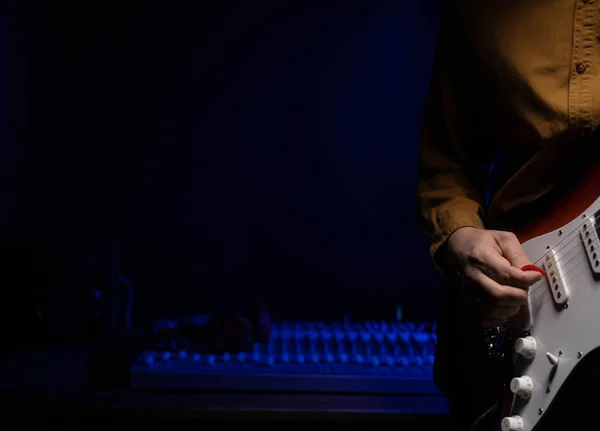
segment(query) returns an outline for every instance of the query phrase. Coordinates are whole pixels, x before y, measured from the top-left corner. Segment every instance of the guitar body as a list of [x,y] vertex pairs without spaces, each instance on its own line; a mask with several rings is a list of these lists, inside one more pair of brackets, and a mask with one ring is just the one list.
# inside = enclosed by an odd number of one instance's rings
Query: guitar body
[[528,305],[511,322],[512,345],[515,341],[522,353],[511,353],[513,364],[511,378],[521,378],[505,382],[505,393],[501,403],[504,418],[498,428],[504,431],[530,431],[535,429],[543,417],[556,407],[553,403],[559,391],[568,381],[574,371],[584,358],[600,346],[600,332],[597,321],[600,304],[600,162],[597,160],[588,164],[572,182],[563,184],[558,190],[520,214],[520,227],[513,229],[531,261],[546,272],[545,277],[530,288]]
[[[434,374],[438,387],[446,394],[458,428],[471,431],[497,430],[541,431],[546,429],[545,422],[554,424],[556,411],[561,416],[560,404],[573,398],[569,388],[574,381],[578,385],[580,375],[587,379],[586,362],[595,363],[593,351],[600,352],[600,263],[596,263],[600,253],[600,157],[588,154],[587,160],[572,170],[567,182],[564,177],[550,193],[526,206],[512,212],[510,220],[502,220],[489,228],[509,230],[516,234],[531,261],[546,272],[545,277],[530,288],[529,304],[502,328],[484,329],[473,316],[473,305],[478,306],[459,284],[452,289],[439,323]],[[515,342],[520,338],[527,338],[525,344],[530,343],[532,337],[535,343],[535,353],[529,358],[515,352]],[[521,386],[531,384],[531,392],[522,398],[524,388],[515,388],[520,395],[511,392],[511,382],[515,378],[528,377],[518,382]]]

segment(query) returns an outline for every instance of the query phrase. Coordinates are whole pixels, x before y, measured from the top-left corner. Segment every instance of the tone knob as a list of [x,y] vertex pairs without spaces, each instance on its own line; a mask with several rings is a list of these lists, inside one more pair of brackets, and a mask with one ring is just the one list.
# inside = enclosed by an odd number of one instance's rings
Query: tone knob
[[535,354],[536,348],[537,348],[537,344],[534,338],[530,336],[519,338],[515,341],[514,347],[515,351],[522,356],[527,359],[531,359]]
[[502,431],[522,431],[524,427],[523,421],[521,417],[519,416],[513,416],[511,417],[506,417],[502,419],[501,423],[501,427]]
[[532,392],[533,388],[533,383],[531,378],[527,376],[520,377],[516,377],[512,379],[510,386],[511,391],[518,396],[523,399],[527,399],[531,397]]

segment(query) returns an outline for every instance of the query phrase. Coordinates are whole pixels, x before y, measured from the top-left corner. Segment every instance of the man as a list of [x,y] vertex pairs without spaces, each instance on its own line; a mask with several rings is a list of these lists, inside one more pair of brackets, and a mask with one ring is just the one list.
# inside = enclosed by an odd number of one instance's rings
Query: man
[[[498,326],[516,314],[527,299],[527,288],[540,279],[540,273],[519,269],[530,262],[510,228],[519,225],[521,210],[549,195],[558,184],[574,172],[576,161],[598,156],[600,144],[596,130],[600,122],[600,0],[450,0],[444,5],[435,64],[420,146],[419,194],[418,203],[422,222],[431,242],[431,255],[437,267],[450,277],[457,273],[468,290],[452,289],[447,309],[440,320],[435,372],[436,383],[448,397],[451,410],[458,424],[466,429],[484,403],[479,372],[486,376],[490,367],[469,362],[467,340],[482,326]],[[468,296],[477,297],[480,314],[466,313],[473,307],[463,307]],[[559,419],[576,412],[566,405],[554,415]],[[465,373],[471,373],[470,380],[455,369],[462,366]],[[470,325],[474,320],[483,325]]]

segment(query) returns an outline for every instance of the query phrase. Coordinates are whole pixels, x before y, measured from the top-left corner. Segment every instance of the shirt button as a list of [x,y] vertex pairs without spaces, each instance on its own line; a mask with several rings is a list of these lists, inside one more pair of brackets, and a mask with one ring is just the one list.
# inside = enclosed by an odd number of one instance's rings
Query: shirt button
[[578,74],[582,74],[587,70],[587,66],[586,65],[582,63],[578,63],[576,66],[576,70]]

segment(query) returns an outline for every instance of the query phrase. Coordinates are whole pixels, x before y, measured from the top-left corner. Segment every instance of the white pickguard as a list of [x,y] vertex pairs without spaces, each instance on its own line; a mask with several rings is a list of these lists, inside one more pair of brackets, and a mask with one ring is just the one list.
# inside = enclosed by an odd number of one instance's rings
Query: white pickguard
[[[523,431],[531,431],[548,410],[555,396],[575,367],[585,355],[600,346],[600,323],[598,319],[600,308],[600,272],[591,261],[596,247],[592,250],[580,233],[582,224],[600,210],[600,197],[586,212],[561,229],[528,241],[523,246],[527,254],[535,265],[544,268],[544,262],[548,261],[547,255],[555,256],[560,263],[564,282],[569,291],[568,308],[558,307],[550,289],[552,278],[545,278],[530,288],[529,312],[530,316],[530,326],[529,330],[537,345],[533,359],[526,359],[520,355],[515,354],[515,377],[528,376],[533,380],[533,388],[530,398],[526,400],[514,395],[511,416],[518,415],[523,421]],[[559,359],[554,371],[546,353],[549,353]],[[600,218],[595,222],[600,224]]]

